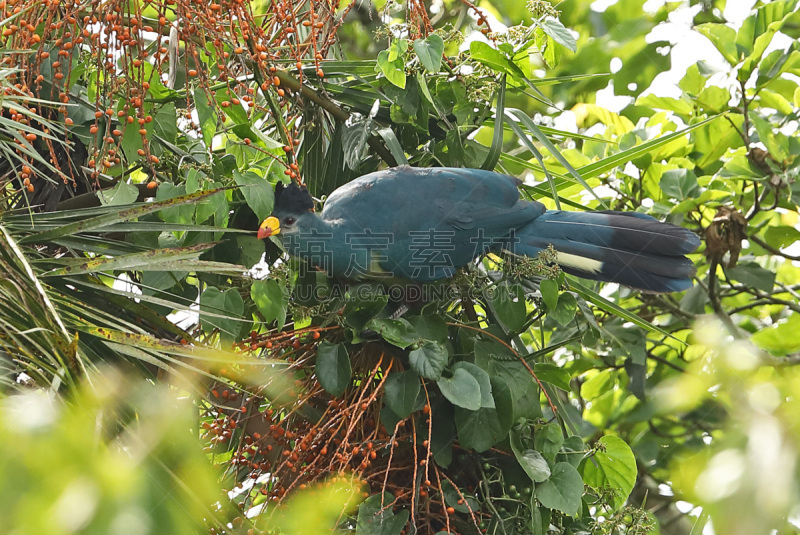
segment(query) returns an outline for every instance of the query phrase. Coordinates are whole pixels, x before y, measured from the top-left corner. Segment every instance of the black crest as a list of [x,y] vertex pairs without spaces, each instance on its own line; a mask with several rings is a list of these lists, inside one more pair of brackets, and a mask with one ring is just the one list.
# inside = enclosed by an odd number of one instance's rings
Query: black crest
[[292,181],[287,187],[282,182],[278,182],[275,189],[275,209],[290,213],[300,213],[314,209],[314,200],[305,187],[301,187]]

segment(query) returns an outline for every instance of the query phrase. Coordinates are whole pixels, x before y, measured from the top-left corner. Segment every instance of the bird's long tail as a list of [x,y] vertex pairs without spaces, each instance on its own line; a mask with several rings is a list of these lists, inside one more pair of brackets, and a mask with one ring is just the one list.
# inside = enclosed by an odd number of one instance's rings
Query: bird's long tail
[[599,212],[578,212],[549,211],[517,231],[508,248],[514,253],[532,257],[551,246],[557,251],[557,261],[565,272],[584,278],[617,283],[641,290],[654,293],[682,291],[691,287],[695,268],[692,262],[683,255],[693,252],[700,244],[699,237],[689,230],[657,220],[644,214],[603,211]]

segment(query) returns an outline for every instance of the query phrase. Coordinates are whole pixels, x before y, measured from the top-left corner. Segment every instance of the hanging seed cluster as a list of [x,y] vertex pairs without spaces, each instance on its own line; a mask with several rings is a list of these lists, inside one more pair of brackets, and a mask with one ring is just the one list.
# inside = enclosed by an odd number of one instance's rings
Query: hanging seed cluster
[[[76,123],[71,110],[76,99],[69,93],[82,76],[84,84],[97,88],[87,96],[96,111],[88,132],[93,135],[88,165],[94,178],[115,166],[139,159],[147,170],[160,163],[151,150],[153,113],[157,105],[165,101],[163,94],[154,96],[154,88],[162,92],[169,85],[170,71],[180,73],[187,83],[168,95],[175,101],[185,98],[187,115],[190,119],[195,87],[202,90],[221,120],[232,106],[239,106],[250,116],[255,111],[276,112],[266,104],[277,101],[277,106],[291,110],[290,92],[282,83],[279,75],[289,72],[299,82],[307,75],[317,78],[325,77],[322,65],[341,21],[334,23],[334,11],[339,5],[328,0],[281,0],[258,4],[264,12],[255,13],[247,0],[221,0],[198,2],[191,0],[83,0],[0,0],[0,18],[8,22],[0,38],[0,45],[7,51],[2,60],[3,67],[18,68],[15,89],[25,95],[58,101],[58,119],[70,128]],[[122,154],[121,139],[132,128],[142,140],[136,154]],[[289,125],[282,134],[288,159],[292,161],[297,143]],[[36,134],[24,131],[20,134],[33,144]],[[287,174],[297,178],[297,168],[288,167]]]
[[[387,378],[400,364],[389,354],[364,350],[351,356],[354,382],[341,396],[333,397],[323,390],[312,370],[321,331],[336,331],[336,326],[277,333],[253,333],[239,345],[241,350],[286,361],[289,366],[286,372],[295,378],[286,394],[292,402],[282,403],[266,400],[260,393],[250,394],[224,384],[213,385],[208,394],[209,407],[201,438],[207,442],[207,453],[234,451],[226,466],[235,486],[230,490],[237,494],[238,506],[243,513],[233,525],[245,523],[244,512],[264,500],[278,506],[295,490],[304,490],[333,477],[362,482],[362,498],[382,491],[393,498],[385,506],[395,509],[405,508],[429,526],[424,532],[434,533],[444,529],[456,534],[455,524],[477,528],[483,519],[483,513],[465,508],[466,496],[458,498],[459,512],[444,500],[444,486],[458,487],[433,460],[429,440],[433,415],[429,404],[391,429],[386,429],[381,420],[383,388]],[[303,407],[314,409],[318,415],[309,419]],[[477,484],[475,480],[465,485],[474,489]]]

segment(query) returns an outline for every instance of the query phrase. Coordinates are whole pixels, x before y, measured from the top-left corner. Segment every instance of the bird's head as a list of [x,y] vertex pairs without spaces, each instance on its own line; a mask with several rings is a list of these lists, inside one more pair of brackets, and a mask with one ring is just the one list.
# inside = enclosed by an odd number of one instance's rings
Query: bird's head
[[305,187],[301,187],[293,182],[286,186],[279,182],[275,190],[275,203],[272,215],[262,222],[259,228],[257,238],[261,239],[280,234],[290,235],[297,232],[301,229],[303,220],[309,217],[313,217],[314,200]]

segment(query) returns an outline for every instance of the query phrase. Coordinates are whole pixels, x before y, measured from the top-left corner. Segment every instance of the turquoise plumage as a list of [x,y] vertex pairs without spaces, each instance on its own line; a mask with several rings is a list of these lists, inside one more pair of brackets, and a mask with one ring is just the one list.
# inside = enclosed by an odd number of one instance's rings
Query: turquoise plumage
[[681,291],[691,287],[694,265],[684,256],[699,247],[699,238],[690,231],[638,213],[547,211],[542,203],[520,199],[518,188],[520,180],[501,174],[478,169],[396,167],[363,176],[337,189],[329,196],[321,213],[313,212],[313,200],[306,190],[293,184],[278,187],[273,215],[262,224],[259,237],[278,234],[288,252],[336,276],[354,279],[390,277],[418,281],[430,281],[452,276],[456,270],[487,252],[505,250],[518,255],[534,256],[551,245],[557,252],[558,262],[564,270],[579,277],[618,283],[649,292]]

